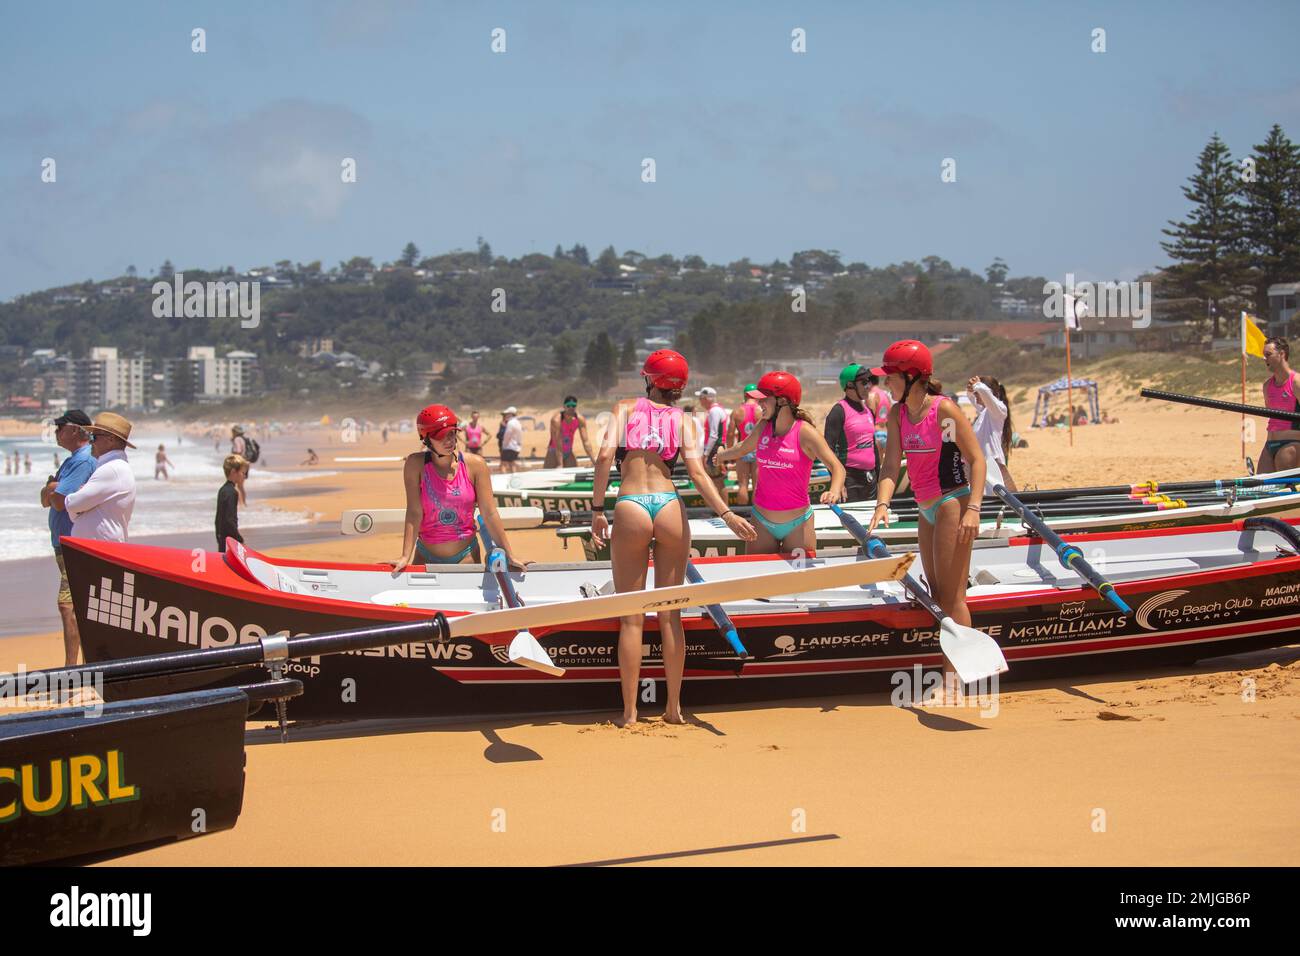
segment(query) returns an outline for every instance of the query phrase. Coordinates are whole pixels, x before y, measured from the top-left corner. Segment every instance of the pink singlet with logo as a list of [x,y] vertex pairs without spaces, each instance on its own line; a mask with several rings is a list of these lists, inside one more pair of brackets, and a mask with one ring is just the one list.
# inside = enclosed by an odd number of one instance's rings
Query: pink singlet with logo
[[804,453],[799,442],[799,434],[804,422],[798,419],[784,436],[776,437],[772,423],[764,423],[756,452],[758,468],[754,504],[768,511],[786,511],[809,507],[809,481],[813,459]]
[[907,460],[909,479],[917,502],[924,502],[938,497],[945,492],[968,484],[961,452],[955,442],[944,441],[938,418],[941,401],[937,395],[931,398],[929,409],[920,423],[912,424],[906,405],[899,405],[899,418],[901,449]]
[[426,452],[426,461],[421,478],[421,499],[423,507],[423,516],[420,529],[420,537],[424,542],[435,543],[466,540],[475,534],[474,517],[476,494],[462,454],[458,456],[458,468],[450,480],[444,479],[438,474],[431,455]]
[[851,405],[848,400],[842,400],[838,403],[844,414],[844,429],[847,447],[846,466],[865,471],[873,471],[876,465],[875,442],[876,420],[868,406],[864,405],[860,412]]
[[470,451],[476,451],[481,448],[483,443],[484,429],[482,426],[475,426],[468,423],[465,427],[466,444]]
[[[1267,380],[1264,386],[1267,407],[1281,411],[1295,412],[1300,410],[1300,405],[1297,401],[1294,389],[1294,377],[1296,373],[1292,371],[1284,385],[1278,386],[1271,375]],[[1267,431],[1290,430],[1300,428],[1300,425],[1279,419],[1269,418],[1267,425]]]
[[743,442],[749,435],[759,420],[760,407],[755,403],[746,402],[742,407],[744,411],[743,418],[740,428],[739,442]]
[[634,407],[628,416],[625,431],[625,448],[629,450],[656,450],[665,462],[673,461],[682,445],[682,410],[675,406],[658,406],[643,397],[638,398]]

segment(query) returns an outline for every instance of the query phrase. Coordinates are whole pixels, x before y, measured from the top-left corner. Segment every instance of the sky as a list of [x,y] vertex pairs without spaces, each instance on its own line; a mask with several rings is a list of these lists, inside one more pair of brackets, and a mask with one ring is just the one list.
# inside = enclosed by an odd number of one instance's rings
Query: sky
[[[1273,122],[1300,141],[1300,3],[736,2],[415,2],[411,0],[29,4],[8,0],[0,33],[0,299],[75,281],[121,276],[129,265],[150,276],[166,258],[178,267],[246,269],[283,259],[332,265],[357,254],[392,261],[410,240],[426,255],[489,240],[495,253],[512,257],[582,242],[595,255],[602,247],[763,263],[817,247],[875,267],[934,254],[977,271],[1002,256],[1013,275],[1126,280],[1163,263],[1160,228],[1189,209],[1181,191],[1201,149],[1216,130],[1238,158],[1264,139]],[[356,161],[356,183],[341,182],[343,159]],[[206,53],[192,52],[193,29],[206,32]],[[940,178],[945,159],[955,160],[956,182]],[[792,51],[794,30],[804,30],[806,53]],[[42,182],[44,160],[54,159],[55,182]],[[1105,53],[1092,51],[1096,29],[1105,30]],[[654,160],[655,182],[642,181],[646,158]],[[505,52],[491,49],[496,29],[504,30]]]

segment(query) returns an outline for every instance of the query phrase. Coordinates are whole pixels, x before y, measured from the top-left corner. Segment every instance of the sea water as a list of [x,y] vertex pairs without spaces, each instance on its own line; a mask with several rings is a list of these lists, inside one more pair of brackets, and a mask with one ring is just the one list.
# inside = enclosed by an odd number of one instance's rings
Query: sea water
[[[126,451],[137,483],[137,496],[129,531],[133,540],[149,535],[204,531],[214,533],[216,493],[225,480],[221,465],[228,450],[228,441],[215,451],[211,440],[185,438],[184,444],[177,446],[175,433],[152,434],[147,431],[132,436],[138,448]],[[11,459],[16,449],[22,459],[31,454],[32,472],[5,475],[0,460],[0,561],[49,556],[51,551],[46,511],[40,504],[40,489],[54,469],[54,454],[62,462],[70,453],[36,435],[22,438],[0,437],[0,453]],[[311,510],[285,511],[260,504],[258,500],[285,494],[285,485],[309,476],[320,476],[329,472],[280,473],[254,465],[247,487],[248,506],[239,508],[240,530],[299,524],[310,520]],[[161,443],[174,466],[168,468],[169,480],[154,480],[154,454]]]

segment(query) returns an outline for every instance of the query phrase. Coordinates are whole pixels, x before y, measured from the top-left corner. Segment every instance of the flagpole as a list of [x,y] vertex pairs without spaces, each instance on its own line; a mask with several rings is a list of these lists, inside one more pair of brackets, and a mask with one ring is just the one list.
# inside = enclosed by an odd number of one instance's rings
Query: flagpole
[[1072,375],[1070,333],[1070,327],[1067,322],[1065,334],[1067,369],[1067,401],[1069,425],[1069,446],[1073,447],[1073,420],[1075,416],[1072,398]]
[[[1246,328],[1246,313],[1242,310],[1240,319],[1241,335],[1241,398],[1242,404],[1246,404],[1246,359],[1247,351]],[[1246,459],[1246,451],[1245,428],[1246,417],[1244,412],[1241,417],[1241,451],[1242,459]]]

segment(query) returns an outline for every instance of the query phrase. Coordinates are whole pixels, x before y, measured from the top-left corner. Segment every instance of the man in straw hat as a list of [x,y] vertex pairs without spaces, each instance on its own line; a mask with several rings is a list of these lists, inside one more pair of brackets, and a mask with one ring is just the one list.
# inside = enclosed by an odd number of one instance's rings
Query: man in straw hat
[[60,578],[56,601],[63,627],[66,666],[77,666],[80,644],[72,597],[62,553],[61,539],[72,534],[72,521],[62,504],[63,498],[81,488],[94,472],[95,462],[87,429],[93,422],[81,409],[70,409],[53,421],[55,443],[71,453],[48,479],[39,496],[42,506],[48,508],[48,524]]
[[111,412],[101,412],[86,430],[91,433],[92,452],[96,460],[95,470],[80,489],[65,496],[54,493],[50,499],[59,503],[72,517],[72,537],[124,542],[128,539],[128,528],[135,500],[136,490],[135,480],[124,449],[136,447],[129,440],[132,424],[123,417]]

